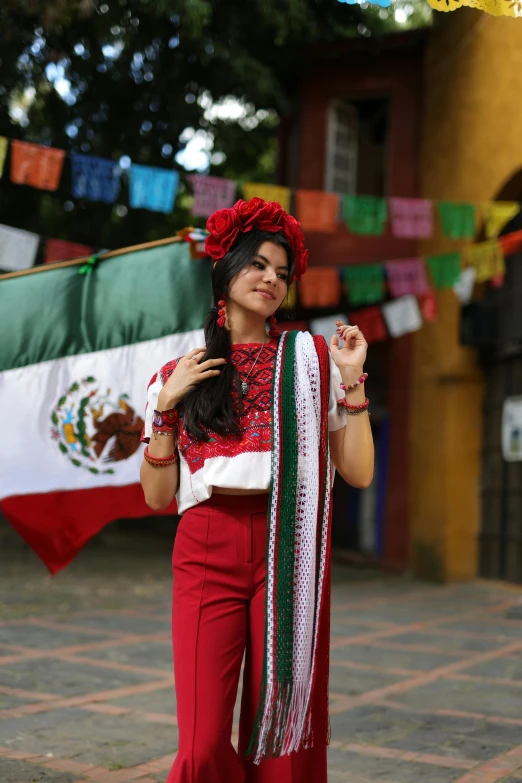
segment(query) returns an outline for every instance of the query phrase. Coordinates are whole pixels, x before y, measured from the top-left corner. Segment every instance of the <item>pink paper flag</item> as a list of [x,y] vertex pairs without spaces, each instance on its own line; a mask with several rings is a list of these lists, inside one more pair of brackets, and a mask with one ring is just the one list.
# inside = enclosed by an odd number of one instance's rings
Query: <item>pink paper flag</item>
[[385,266],[388,279],[388,283],[391,296],[395,298],[409,294],[420,295],[427,293],[429,289],[424,262],[422,259],[407,259],[387,262]]
[[235,196],[236,186],[235,182],[230,180],[216,177],[209,177],[202,175],[191,175],[187,177],[193,189],[194,195],[194,200],[191,212],[193,216],[202,217],[208,217],[214,212],[219,209],[229,208],[233,205]]
[[428,200],[399,198],[388,198],[389,204],[393,235],[400,238],[423,239],[430,238],[433,233],[433,216],[432,203]]

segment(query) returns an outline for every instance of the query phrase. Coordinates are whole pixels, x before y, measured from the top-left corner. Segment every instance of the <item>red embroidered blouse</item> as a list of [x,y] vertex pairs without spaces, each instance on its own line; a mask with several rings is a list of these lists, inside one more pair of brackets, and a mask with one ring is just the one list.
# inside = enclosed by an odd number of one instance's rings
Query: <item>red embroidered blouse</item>
[[[261,343],[238,344],[232,347],[230,359],[238,369],[241,379],[247,381],[249,388],[242,401],[243,409],[239,419],[240,435],[221,435],[211,430],[207,430],[210,440],[206,442],[196,441],[190,438],[181,420],[178,433],[178,446],[180,457],[180,487],[177,497],[179,514],[210,497],[214,486],[233,488],[267,490],[270,485],[271,453],[271,390],[278,344],[276,340],[272,340],[261,348]],[[157,401],[160,390],[175,369],[177,363],[173,360],[164,365],[151,379],[148,389],[148,398],[142,442],[149,442],[152,430],[152,414],[157,405]],[[346,412],[337,410],[337,399],[341,375],[330,358],[331,386],[329,413],[329,430],[341,429],[346,423]],[[238,397],[236,390],[232,392],[235,413],[239,414]]]

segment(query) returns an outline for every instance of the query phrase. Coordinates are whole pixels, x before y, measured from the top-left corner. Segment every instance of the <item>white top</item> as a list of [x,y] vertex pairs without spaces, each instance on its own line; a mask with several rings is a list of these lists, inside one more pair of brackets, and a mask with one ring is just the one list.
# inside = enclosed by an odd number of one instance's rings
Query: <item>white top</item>
[[[266,491],[270,488],[271,467],[271,393],[273,370],[277,344],[266,344],[259,355],[259,344],[232,346],[231,357],[242,377],[245,377],[257,356],[255,371],[248,378],[250,389],[243,401],[244,411],[240,420],[241,436],[223,436],[209,431],[210,443],[191,440],[180,422],[178,442],[180,481],[176,497],[179,514],[210,498],[214,487]],[[344,428],[347,420],[346,410],[336,404],[343,393],[340,389],[341,377],[339,370],[330,355],[330,386],[328,420],[328,431],[334,431]],[[152,379],[147,392],[147,403],[142,441],[148,443],[152,433],[152,415],[157,406],[159,392],[177,364],[173,361],[164,366]]]

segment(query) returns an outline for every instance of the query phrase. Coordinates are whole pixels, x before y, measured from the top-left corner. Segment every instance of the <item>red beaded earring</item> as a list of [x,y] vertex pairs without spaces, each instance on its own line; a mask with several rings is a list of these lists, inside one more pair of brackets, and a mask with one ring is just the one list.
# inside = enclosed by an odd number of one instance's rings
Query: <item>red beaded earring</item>
[[226,317],[225,310],[225,301],[221,299],[218,302],[218,309],[219,307],[218,314],[217,325],[222,328],[225,324]]
[[270,317],[270,324],[269,335],[274,338],[280,337],[281,333],[277,327],[276,324],[277,324],[277,320],[275,315],[274,315]]

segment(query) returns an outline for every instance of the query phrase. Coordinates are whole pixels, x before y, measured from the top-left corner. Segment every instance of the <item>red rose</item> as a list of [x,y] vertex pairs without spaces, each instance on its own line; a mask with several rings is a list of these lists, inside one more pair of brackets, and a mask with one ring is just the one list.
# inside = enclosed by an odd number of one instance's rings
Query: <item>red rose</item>
[[294,251],[295,265],[295,277],[299,281],[306,270],[308,262],[308,252],[304,247],[304,238],[300,226],[301,225],[292,215],[286,215],[284,226],[284,232]]
[[282,207],[275,202],[266,202],[262,199],[258,197],[254,197],[247,202],[240,200],[233,206],[237,212],[243,231],[248,232],[254,227],[260,230],[274,232],[282,229],[283,221],[285,213]]
[[301,224],[291,215],[287,214],[284,226],[285,233],[290,240],[299,242],[303,243],[303,235],[300,226]]
[[283,230],[287,214],[283,208],[276,202],[268,202],[259,210],[254,224],[261,230],[273,232]]
[[209,217],[206,225],[209,235],[205,240],[205,249],[208,255],[216,260],[221,259],[228,251],[239,234],[240,229],[240,225],[237,213],[234,209],[223,209],[217,211]]
[[295,271],[295,278],[300,281],[307,268],[309,255],[309,251],[303,248],[296,256]]
[[242,230],[246,232],[250,231],[254,226],[255,218],[260,206],[266,204],[261,198],[255,197],[246,202],[242,200],[237,201],[233,208],[236,212],[242,226]]

